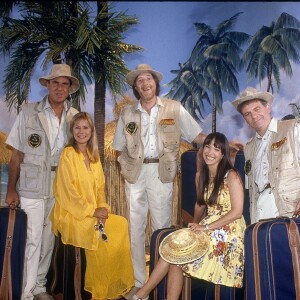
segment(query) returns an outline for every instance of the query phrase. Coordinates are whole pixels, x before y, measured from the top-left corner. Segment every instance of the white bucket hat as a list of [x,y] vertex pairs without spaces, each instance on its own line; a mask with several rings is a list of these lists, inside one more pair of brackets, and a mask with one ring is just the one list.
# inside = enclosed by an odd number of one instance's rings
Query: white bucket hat
[[239,98],[238,98],[231,103],[235,106],[236,109],[240,104],[241,104],[247,101],[258,99],[264,100],[268,102],[270,104],[272,104],[274,98],[272,94],[268,92],[260,92],[255,89],[256,88],[251,87],[247,87],[239,96]]
[[133,86],[136,77],[143,73],[149,73],[153,74],[157,77],[159,81],[161,81],[163,77],[162,73],[159,72],[153,69],[152,68],[150,65],[146,64],[139,64],[134,71],[129,72],[126,77],[126,78],[127,83],[131,86]]
[[184,228],[173,232],[163,239],[159,247],[159,252],[161,257],[166,261],[172,264],[183,264],[191,262],[201,257],[208,251],[209,241],[208,235],[202,231],[192,231],[188,228]]
[[70,92],[71,94],[75,92],[79,89],[80,85],[79,84],[79,80],[71,75],[71,69],[69,65],[65,64],[54,64],[52,67],[50,74],[46,76],[40,77],[39,81],[41,85],[46,86],[47,86],[47,81],[59,77],[68,77],[72,83],[71,87],[70,88]]

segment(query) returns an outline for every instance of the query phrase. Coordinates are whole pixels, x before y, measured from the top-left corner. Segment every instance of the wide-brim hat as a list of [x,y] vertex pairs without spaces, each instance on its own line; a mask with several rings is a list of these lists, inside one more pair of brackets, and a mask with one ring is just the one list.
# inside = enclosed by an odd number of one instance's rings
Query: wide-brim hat
[[159,252],[161,257],[166,261],[172,264],[183,264],[188,263],[200,258],[208,251],[209,241],[208,235],[202,231],[192,231],[188,228],[184,228],[173,232],[163,239],[159,247]]
[[252,87],[247,87],[239,96],[239,98],[238,98],[231,103],[235,106],[236,109],[240,104],[241,104],[247,101],[258,99],[267,101],[270,104],[272,104],[274,98],[272,94],[268,92],[261,92]]
[[150,73],[154,75],[158,78],[159,81],[161,81],[163,77],[162,73],[159,72],[153,69],[150,65],[146,64],[139,64],[136,68],[136,69],[132,71],[127,74],[126,79],[127,83],[132,87],[136,78],[136,77],[143,73]]
[[50,74],[46,76],[40,77],[39,81],[41,85],[46,86],[47,86],[47,81],[59,77],[68,77],[72,83],[70,88],[70,92],[71,94],[77,91],[79,88],[80,87],[79,80],[75,77],[71,75],[71,69],[69,65],[65,64],[54,64],[52,67]]

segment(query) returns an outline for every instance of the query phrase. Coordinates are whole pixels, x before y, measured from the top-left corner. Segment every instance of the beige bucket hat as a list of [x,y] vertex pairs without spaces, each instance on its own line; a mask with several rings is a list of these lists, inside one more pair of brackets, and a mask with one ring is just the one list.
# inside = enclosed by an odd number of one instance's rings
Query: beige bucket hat
[[159,252],[161,257],[166,261],[172,264],[183,264],[191,262],[196,260],[203,256],[207,252],[209,244],[209,239],[207,234],[202,231],[196,231],[198,232],[191,231],[189,228],[179,229],[180,230],[175,231],[164,238],[159,247]]
[[235,106],[236,109],[241,103],[252,100],[259,99],[267,101],[270,104],[272,104],[274,98],[272,94],[268,92],[260,92],[255,89],[256,88],[251,87],[247,87],[239,96],[239,98],[238,98],[231,103]]
[[63,76],[63,77],[67,77],[71,80],[72,84],[70,88],[70,92],[71,94],[75,92],[79,89],[80,85],[79,84],[79,80],[71,75],[71,69],[69,65],[65,64],[54,64],[52,67],[50,74],[46,76],[40,77],[39,81],[41,85],[46,86],[47,86],[47,81],[48,81],[55,78]]
[[153,69],[152,68],[150,65],[146,64],[139,64],[134,71],[129,72],[126,77],[127,84],[128,83],[132,87],[137,76],[143,73],[149,73],[153,74],[157,77],[159,81],[161,81],[163,77],[162,73],[159,72]]

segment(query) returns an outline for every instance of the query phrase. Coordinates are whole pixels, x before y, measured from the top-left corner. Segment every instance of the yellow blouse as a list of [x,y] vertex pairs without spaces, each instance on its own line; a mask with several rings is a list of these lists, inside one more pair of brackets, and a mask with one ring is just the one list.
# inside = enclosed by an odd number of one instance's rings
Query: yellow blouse
[[106,207],[110,211],[110,206],[106,203],[105,192],[105,180],[102,168],[101,162],[90,163],[90,170],[88,170],[84,162],[84,157],[82,153],[77,153],[73,147],[66,147],[62,152],[55,179],[53,188],[56,201],[51,215],[52,225],[52,229],[55,235],[61,234],[61,239],[64,244],[69,244],[86,249],[93,250],[98,249],[98,231],[95,231],[94,225],[97,225],[97,218],[93,217],[94,212],[97,207]]

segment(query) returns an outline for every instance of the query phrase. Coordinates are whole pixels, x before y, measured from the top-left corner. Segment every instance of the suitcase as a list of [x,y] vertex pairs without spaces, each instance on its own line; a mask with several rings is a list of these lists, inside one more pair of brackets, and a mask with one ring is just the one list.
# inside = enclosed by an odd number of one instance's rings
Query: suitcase
[[55,237],[55,245],[53,253],[52,258],[51,266],[47,275],[48,288],[49,292],[55,300],[68,300],[72,299],[77,300],[91,300],[91,294],[84,290],[84,281],[86,265],[86,262],[84,249],[76,247],[69,245],[64,245],[61,241],[61,237]]
[[245,277],[246,283],[245,287],[247,300],[296,300],[300,299],[300,238],[299,234],[300,230],[300,218],[278,218],[274,219],[266,219],[248,226],[245,233]]
[[[188,276],[184,276],[183,286],[182,293],[180,299],[183,300],[196,300],[200,299],[207,300],[244,300],[244,289],[242,288],[237,289],[233,288],[226,288],[220,285],[216,285],[197,278],[192,278]],[[150,243],[150,275],[153,270],[160,257],[158,249],[159,249],[159,245],[164,238],[169,234],[180,228],[181,227],[173,227],[156,230],[152,235]],[[167,299],[167,275],[148,296],[150,300],[163,300]]]
[[0,296],[0,300],[17,300],[21,299],[23,270],[25,251],[27,227],[27,215],[23,210],[19,209],[14,210],[7,207],[1,207],[0,210],[0,279],[1,277]]

